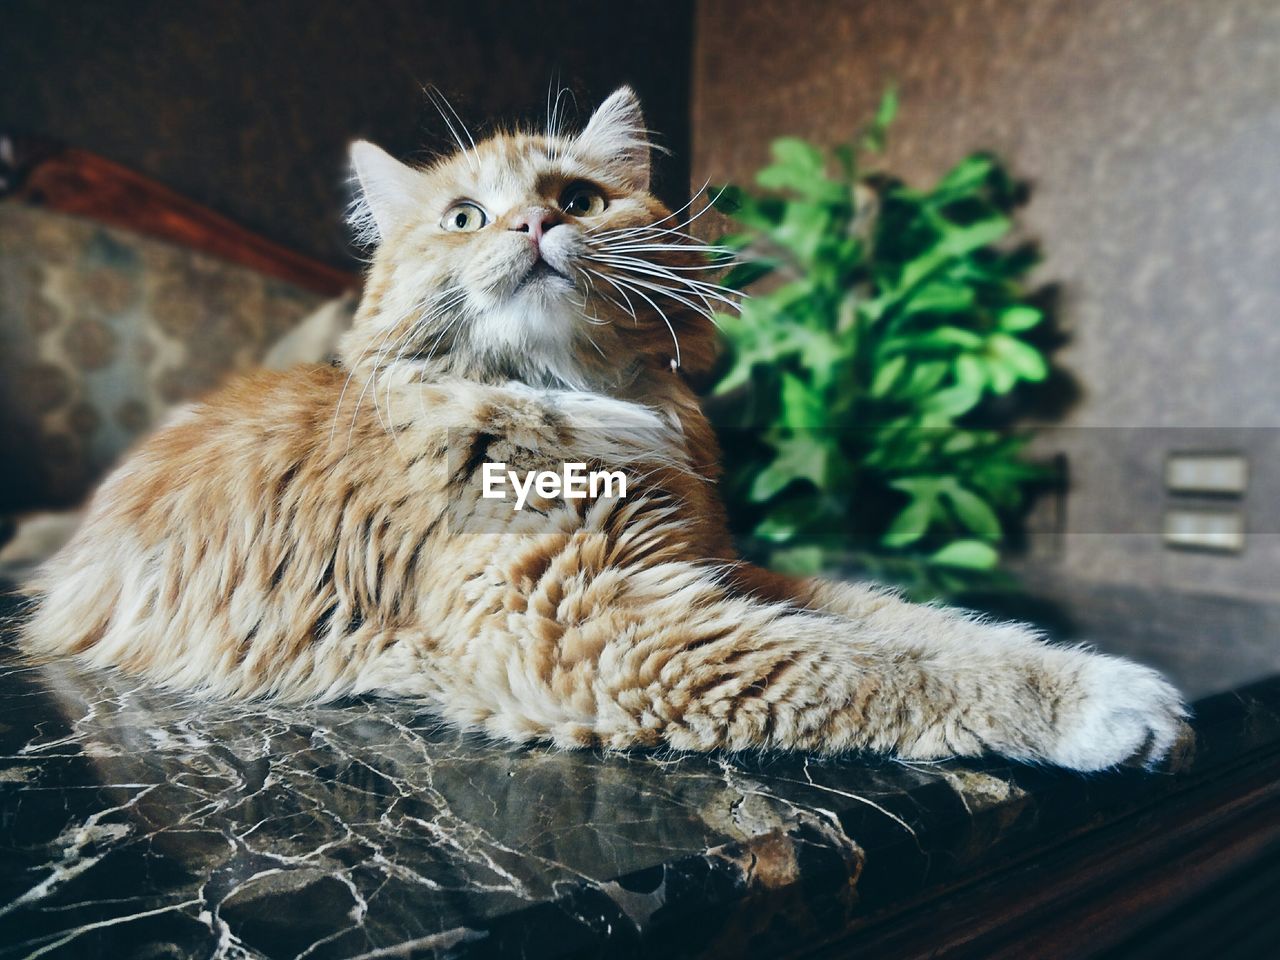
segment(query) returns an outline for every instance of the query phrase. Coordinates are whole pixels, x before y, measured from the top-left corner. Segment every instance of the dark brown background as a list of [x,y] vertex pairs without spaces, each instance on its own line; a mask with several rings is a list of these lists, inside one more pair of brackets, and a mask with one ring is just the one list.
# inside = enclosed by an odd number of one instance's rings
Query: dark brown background
[[111,2],[7,0],[0,4],[0,127],[64,140],[138,170],[279,242],[335,263],[350,262],[339,215],[346,202],[345,146],[355,137],[369,137],[401,157],[447,145],[447,133],[420,88],[435,83],[469,124],[480,130],[489,119],[543,119],[548,82],[557,77],[577,95],[580,118],[623,81],[635,85],[646,107],[647,119],[673,154],[658,163],[658,188],[671,200],[686,195],[688,178],[688,114],[692,2],[591,3],[568,0],[376,0],[186,0],[115,0]]

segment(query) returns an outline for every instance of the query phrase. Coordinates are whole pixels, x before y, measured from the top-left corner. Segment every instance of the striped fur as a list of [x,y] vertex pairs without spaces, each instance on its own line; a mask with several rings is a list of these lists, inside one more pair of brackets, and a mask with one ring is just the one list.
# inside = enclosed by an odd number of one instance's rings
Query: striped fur
[[[40,571],[29,588],[37,602],[23,634],[31,655],[76,657],[212,696],[314,701],[367,693],[418,698],[448,721],[509,740],[612,747],[874,749],[920,759],[993,752],[1087,770],[1168,752],[1185,711],[1175,690],[1144,666],[1046,644],[1023,626],[985,623],[953,611],[912,605],[873,587],[786,579],[735,560],[715,490],[719,452],[682,373],[710,365],[715,340],[695,305],[629,298],[577,267],[599,254],[607,234],[647,261],[673,272],[701,262],[651,194],[638,104],[626,89],[610,98],[580,136],[504,133],[416,171],[366,146],[356,156],[365,199],[360,221],[378,244],[356,325],[343,343],[341,367],[313,366],[240,378],[161,429],[101,485],[78,536]],[[538,499],[525,512],[479,497],[481,465],[491,460],[524,472],[578,462],[629,473],[628,497],[585,501]],[[515,227],[532,208],[554,212],[540,255],[566,275],[530,283],[530,239]],[[594,223],[553,210],[567,186],[592,183],[609,199]],[[440,218],[459,197],[481,201],[493,221],[472,233],[446,233]],[[683,370],[671,369],[678,342]]]

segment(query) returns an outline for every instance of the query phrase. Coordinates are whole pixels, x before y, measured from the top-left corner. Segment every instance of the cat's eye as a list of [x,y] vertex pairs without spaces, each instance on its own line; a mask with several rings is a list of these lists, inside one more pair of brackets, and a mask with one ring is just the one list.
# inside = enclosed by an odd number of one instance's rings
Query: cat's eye
[[588,184],[579,183],[569,187],[562,196],[560,203],[563,210],[571,215],[581,217],[594,216],[603,212],[608,205],[606,199],[600,190]]
[[448,232],[473,232],[485,226],[488,221],[486,214],[479,206],[473,203],[464,201],[453,205],[445,214],[441,222],[442,228]]

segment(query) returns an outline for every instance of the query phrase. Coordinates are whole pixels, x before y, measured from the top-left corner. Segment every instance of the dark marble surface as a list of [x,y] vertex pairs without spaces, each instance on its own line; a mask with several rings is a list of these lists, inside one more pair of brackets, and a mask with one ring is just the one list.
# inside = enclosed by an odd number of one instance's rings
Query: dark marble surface
[[[912,764],[867,757],[606,755],[499,746],[442,729],[407,704],[363,701],[307,710],[200,703],[142,688],[132,681],[68,667],[23,665],[8,648],[0,668],[0,957],[391,957],[716,955],[793,953],[915,898],[1159,804],[1280,746],[1280,680],[1265,680],[1197,702],[1197,738],[1161,773],[1125,770],[1094,778],[996,762]],[[1137,643],[1144,615],[1168,649],[1213,647],[1221,661],[1244,649],[1246,666],[1202,684],[1205,657],[1166,654],[1163,666],[1196,692],[1277,671],[1280,639],[1256,635],[1275,613],[1223,618],[1210,601],[1119,594],[1096,601],[1076,596],[1073,613],[1095,611],[1091,631],[1111,650]],[[1240,626],[1205,639],[1191,610]],[[1122,618],[1109,643],[1104,619]]]

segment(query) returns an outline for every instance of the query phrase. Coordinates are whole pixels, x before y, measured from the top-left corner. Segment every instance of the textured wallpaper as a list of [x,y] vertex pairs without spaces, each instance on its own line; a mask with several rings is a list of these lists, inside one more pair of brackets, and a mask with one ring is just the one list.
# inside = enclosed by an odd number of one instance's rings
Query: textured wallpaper
[[[1049,254],[1038,279],[1060,285],[1060,319],[1071,340],[1057,356],[1074,378],[1076,397],[1060,422],[1071,428],[1047,437],[1041,447],[1069,453],[1072,482],[1066,512],[1069,535],[1039,543],[1037,552],[1081,577],[1272,595],[1280,588],[1280,487],[1275,430],[1280,427],[1280,44],[1280,5],[1272,0],[983,0],[850,2],[701,0],[696,27],[693,182],[745,180],[766,161],[768,141],[779,134],[798,134],[831,143],[846,137],[870,114],[887,83],[898,81],[904,102],[886,163],[909,180],[928,181],[972,148],[995,149],[1033,186],[1024,226]],[[1243,505],[1252,535],[1243,557],[1173,553],[1156,536],[1167,503],[1160,478],[1165,454],[1190,444],[1192,449],[1242,449],[1251,455],[1252,487]],[[1259,428],[1228,433],[1093,429],[1099,427],[1229,427]]]

